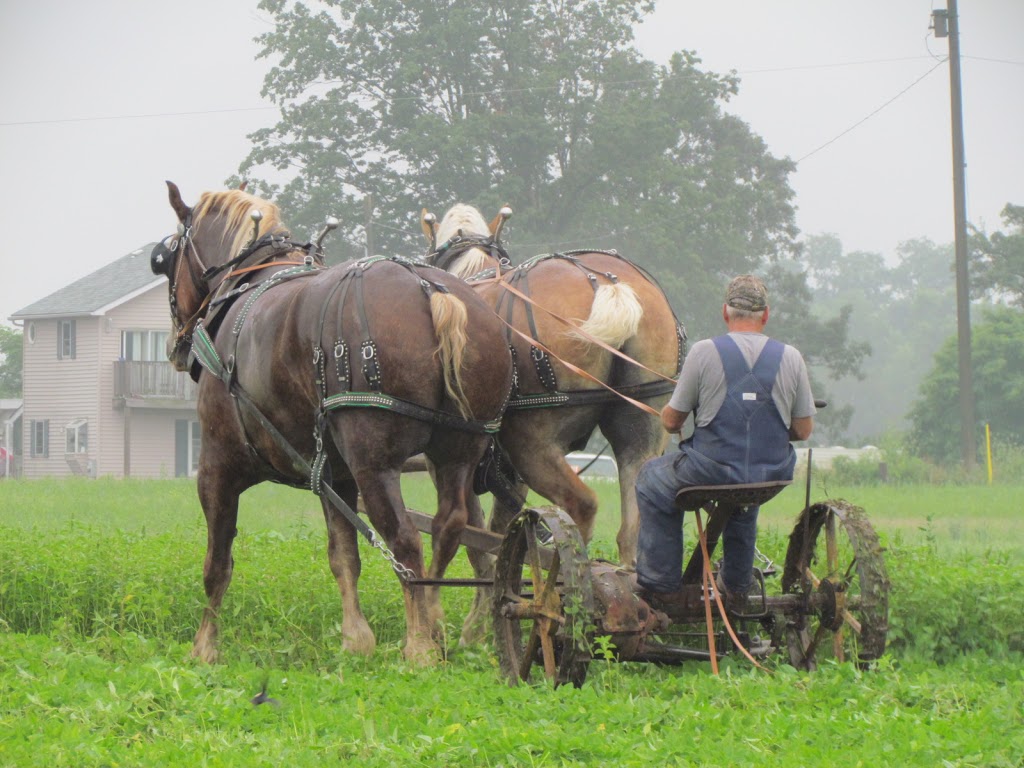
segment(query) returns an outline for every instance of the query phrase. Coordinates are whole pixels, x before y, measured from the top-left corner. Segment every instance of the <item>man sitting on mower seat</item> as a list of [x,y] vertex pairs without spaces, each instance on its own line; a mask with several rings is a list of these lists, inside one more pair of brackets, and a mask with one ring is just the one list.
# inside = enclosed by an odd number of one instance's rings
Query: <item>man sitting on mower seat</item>
[[[686,357],[675,391],[661,413],[662,424],[669,433],[680,433],[690,413],[694,413],[694,435],[679,444],[680,449],[648,461],[641,470],[636,487],[640,519],[636,581],[652,602],[668,605],[684,598],[681,592],[683,543],[682,512],[675,503],[678,490],[689,486],[737,484],[792,480],[796,458],[790,440],[806,440],[812,432],[815,407],[805,362],[799,351],[762,333],[769,316],[767,292],[760,278],[742,274],[729,283],[721,313],[729,333],[697,342]],[[743,606],[753,581],[758,505],[735,509],[721,533],[725,556],[716,584],[731,611]]]

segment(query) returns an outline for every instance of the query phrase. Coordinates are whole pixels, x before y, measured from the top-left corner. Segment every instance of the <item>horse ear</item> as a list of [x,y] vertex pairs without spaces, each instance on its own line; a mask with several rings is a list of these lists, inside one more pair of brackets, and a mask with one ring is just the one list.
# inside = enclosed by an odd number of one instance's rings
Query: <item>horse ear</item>
[[242,180],[238,187],[239,192],[240,191],[245,191],[247,186],[247,180]]
[[429,242],[434,243],[436,238],[437,226],[436,217],[425,208],[421,209],[421,227],[424,234]]
[[183,202],[178,187],[172,181],[166,181],[168,189],[170,205],[177,215],[180,222],[184,223],[192,210]]

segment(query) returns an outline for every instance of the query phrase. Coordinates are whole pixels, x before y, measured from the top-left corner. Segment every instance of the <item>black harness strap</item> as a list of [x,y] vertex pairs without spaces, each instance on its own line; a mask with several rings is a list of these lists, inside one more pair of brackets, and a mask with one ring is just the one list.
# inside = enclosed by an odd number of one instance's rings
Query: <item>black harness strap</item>
[[448,271],[453,262],[469,250],[476,248],[484,250],[503,267],[511,266],[511,261],[503,246],[492,236],[487,237],[467,235],[463,235],[461,229],[457,234],[441,245],[427,254],[425,260],[427,264]]
[[519,393],[510,400],[506,410],[519,410],[559,406],[580,406],[619,402],[622,396],[642,401],[654,397],[672,392],[675,385],[666,381],[651,381],[644,383],[614,388],[614,392],[604,389],[575,390],[523,395]]

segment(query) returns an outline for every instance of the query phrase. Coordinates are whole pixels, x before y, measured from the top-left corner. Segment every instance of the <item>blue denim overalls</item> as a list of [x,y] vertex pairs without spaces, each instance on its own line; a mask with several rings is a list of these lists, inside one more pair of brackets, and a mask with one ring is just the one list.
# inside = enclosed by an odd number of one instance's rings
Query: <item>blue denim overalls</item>
[[[640,519],[637,571],[640,586],[660,592],[671,592],[680,588],[683,546],[681,513],[675,508],[675,495],[683,486],[749,483],[792,479],[796,459],[786,426],[771,395],[785,345],[769,338],[752,369],[733,339],[725,335],[713,339],[725,372],[727,393],[719,410],[708,425],[696,428],[692,437],[680,444],[680,450],[647,462],[641,470],[636,488]],[[735,511],[722,534],[724,551],[723,578],[730,591],[742,592],[750,585],[756,538],[757,506]]]

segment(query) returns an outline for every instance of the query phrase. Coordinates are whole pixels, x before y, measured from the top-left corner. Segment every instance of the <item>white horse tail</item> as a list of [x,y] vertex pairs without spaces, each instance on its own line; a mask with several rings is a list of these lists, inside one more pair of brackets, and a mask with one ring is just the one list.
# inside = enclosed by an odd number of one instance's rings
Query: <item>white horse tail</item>
[[463,387],[461,374],[467,339],[468,312],[464,303],[459,298],[449,293],[435,292],[430,295],[430,304],[432,319],[438,344],[436,354],[440,355],[446,392],[456,403],[462,418],[469,420],[474,417]]
[[[620,282],[601,286],[596,291],[589,318],[580,325],[580,330],[587,335],[598,339],[615,348],[620,348],[626,341],[637,333],[643,313],[643,308],[633,288],[626,284]],[[589,341],[584,335],[573,333],[578,338]]]

